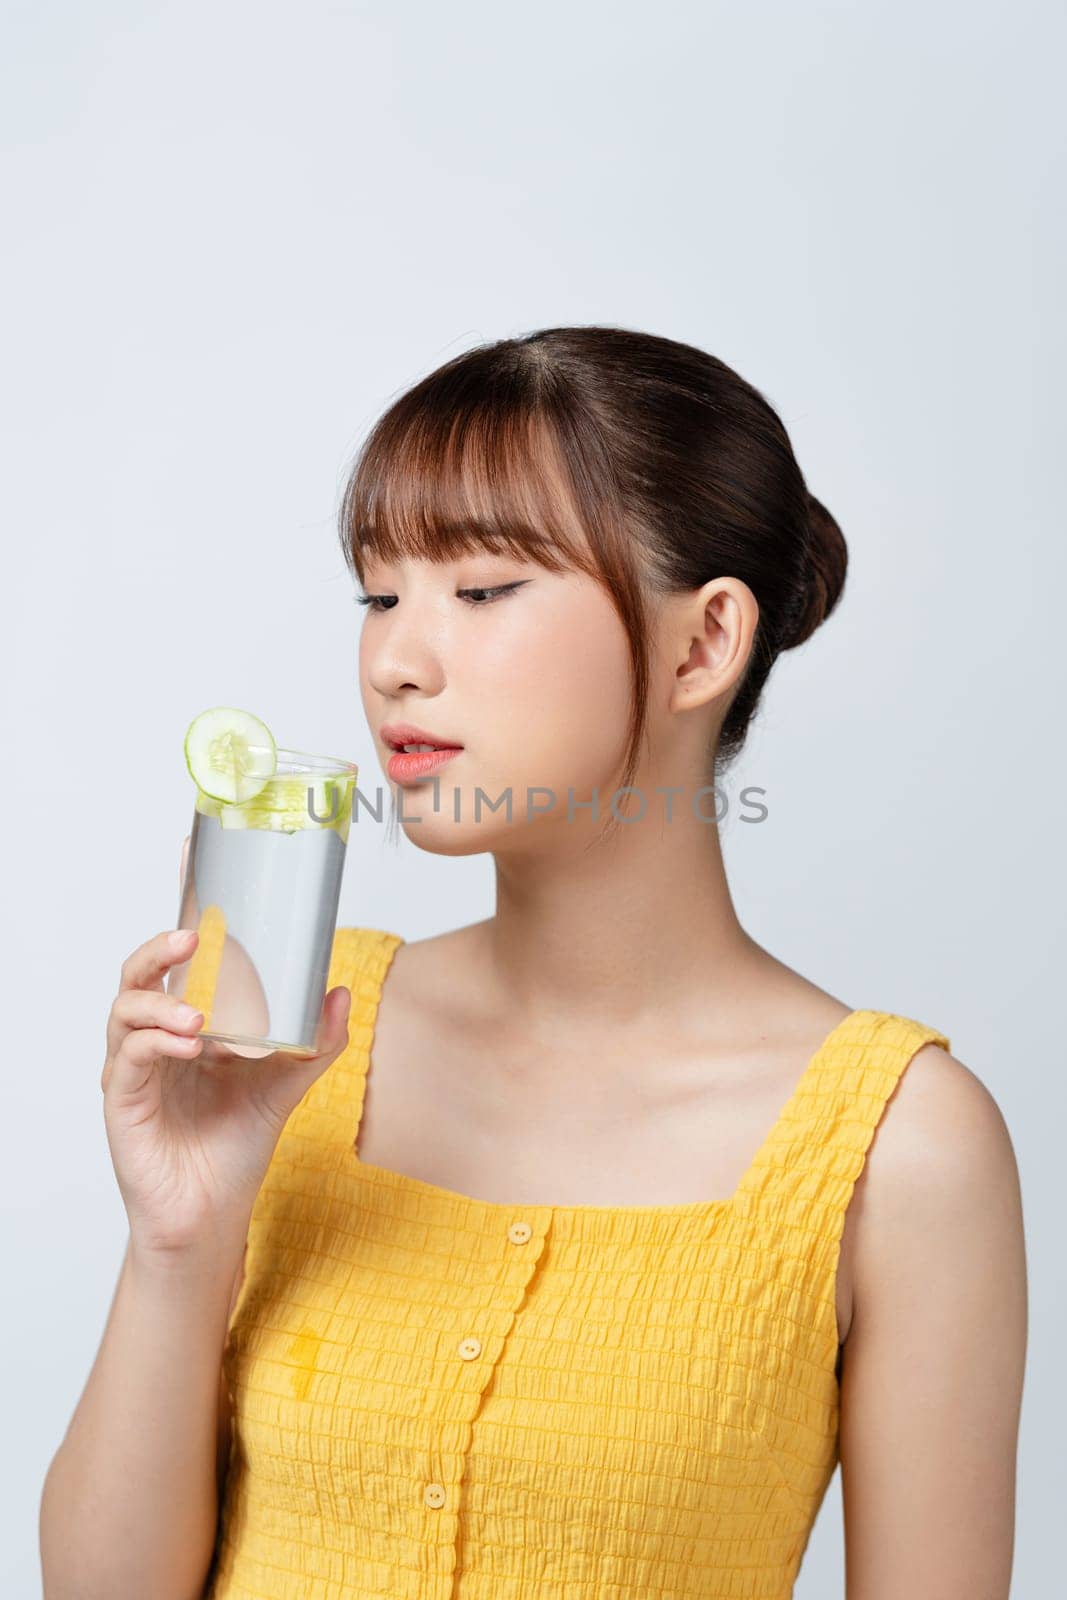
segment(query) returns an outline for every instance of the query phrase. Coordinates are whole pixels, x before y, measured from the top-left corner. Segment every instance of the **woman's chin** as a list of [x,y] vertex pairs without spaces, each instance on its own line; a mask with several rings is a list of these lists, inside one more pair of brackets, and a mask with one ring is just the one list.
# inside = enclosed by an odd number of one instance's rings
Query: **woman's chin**
[[411,842],[429,853],[459,856],[501,850],[544,847],[546,826],[551,832],[569,823],[568,833],[584,838],[598,828],[591,815],[595,808],[603,819],[607,807],[594,801],[600,774],[587,782],[584,770],[578,778],[560,779],[557,786],[516,780],[451,782],[443,771],[437,778],[410,782],[391,782],[391,798],[397,821]]
[[495,819],[487,819],[480,825],[467,821],[455,822],[447,816],[429,811],[422,819],[408,812],[403,813],[400,825],[407,839],[415,846],[430,854],[460,857],[492,851],[505,843],[508,830],[506,825]]

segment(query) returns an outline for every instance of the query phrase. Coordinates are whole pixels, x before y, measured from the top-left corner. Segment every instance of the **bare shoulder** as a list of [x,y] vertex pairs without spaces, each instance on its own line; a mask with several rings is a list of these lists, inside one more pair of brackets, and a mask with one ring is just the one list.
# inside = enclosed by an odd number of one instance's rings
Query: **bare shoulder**
[[931,1042],[920,1047],[905,1067],[876,1129],[848,1211],[842,1249],[851,1291],[853,1317],[858,1306],[873,1304],[883,1289],[889,1264],[911,1262],[916,1271],[954,1270],[962,1244],[980,1238],[990,1270],[996,1270],[991,1255],[1017,1253],[1022,1223],[1019,1175],[1011,1136],[995,1096],[976,1073],[943,1047]]
[[920,1047],[904,1069],[878,1125],[867,1159],[866,1189],[869,1201],[885,1210],[892,1208],[913,1221],[931,1205],[951,1212],[962,1204],[969,1209],[980,1195],[1017,1186],[1018,1176],[1011,1136],[997,1101],[981,1078],[953,1054],[933,1042]]
[[880,1595],[1008,1594],[1013,1544],[1016,1450],[1026,1351],[1027,1317],[1026,1263],[1019,1179],[1012,1141],[996,1099],[975,1072],[941,1046],[930,1043],[914,1053],[884,1108],[846,1215],[846,1234],[851,1234],[851,1313],[841,1367],[840,1453],[849,1593]]

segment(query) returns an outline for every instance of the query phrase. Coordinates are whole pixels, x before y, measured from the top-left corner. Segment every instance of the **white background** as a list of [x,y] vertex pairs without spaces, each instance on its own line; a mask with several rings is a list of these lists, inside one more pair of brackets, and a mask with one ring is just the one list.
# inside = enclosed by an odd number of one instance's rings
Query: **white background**
[[[1031,1271],[1031,1340],[1020,1457],[1015,1597],[1045,1595],[1061,1546],[1064,1123],[1062,742],[1064,235],[1063,27],[1051,3],[633,4],[66,4],[8,3],[2,22],[2,294],[5,1075],[2,1592],[16,1599],[39,1595],[36,1519],[41,1483],[92,1364],[124,1248],[125,1218],[105,1143],[99,1084],[106,1018],[126,953],[176,918],[178,853],[192,814],[180,740],[192,715],[218,702],[254,708],[285,743],[359,760],[363,786],[382,784],[358,699],[357,614],[333,525],[346,466],[375,416],[421,374],[474,343],[558,323],[614,323],[696,342],[737,368],[780,409],[811,487],[841,522],[851,554],[841,609],[805,648],[782,659],[729,791],[763,785],[770,816],[758,827],[728,820],[723,835],[738,913],[755,938],[851,1006],[897,1010],[939,1027],[1002,1106],[1022,1169]],[[367,823],[353,830],[340,919],[420,937],[492,911],[491,859],[437,859]],[[844,1593],[839,1476],[826,1497],[796,1589],[802,1600]]]

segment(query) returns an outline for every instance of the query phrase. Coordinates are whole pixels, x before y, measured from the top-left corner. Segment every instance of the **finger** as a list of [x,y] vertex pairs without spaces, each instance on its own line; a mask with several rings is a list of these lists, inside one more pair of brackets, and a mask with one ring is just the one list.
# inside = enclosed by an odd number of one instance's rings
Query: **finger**
[[188,959],[196,947],[198,935],[194,930],[168,930],[158,934],[132,952],[123,963],[120,973],[120,992],[127,989],[162,989],[162,977],[171,967]]
[[119,1061],[125,1058],[143,1067],[154,1063],[164,1056],[169,1056],[176,1052],[189,1056],[201,1048],[204,1042],[197,1036],[183,1036],[162,1028],[142,1028],[131,1031],[115,1059]]
[[260,1071],[249,1083],[275,1114],[284,1119],[315,1080],[323,1074],[348,1043],[347,1025],[351,999],[350,990],[340,985],[326,996],[319,1024],[316,1054],[309,1056],[297,1056],[290,1052],[279,1051],[260,1064]]
[[113,1096],[135,1094],[141,1091],[162,1057],[170,1057],[191,1059],[201,1051],[203,1041],[198,1037],[184,1037],[162,1029],[144,1028],[131,1031],[118,1052],[108,1057],[101,1078],[101,1089]]
[[108,1021],[107,1040],[109,1053],[117,1053],[128,1033],[135,1028],[158,1027],[185,1037],[196,1032],[204,1025],[204,1015],[181,1001],[162,992],[153,990],[128,990],[120,992],[113,1003]]
[[279,1058],[283,1058],[289,1063],[302,1068],[313,1068],[323,1066],[343,1049],[347,1042],[347,1028],[351,999],[350,989],[342,985],[336,987],[326,995],[316,1033],[316,1049],[312,1056],[297,1056],[287,1052],[278,1052]]
[[316,1057],[338,1053],[347,1044],[347,1031],[351,1005],[351,992],[345,985],[339,985],[326,995],[316,1037]]

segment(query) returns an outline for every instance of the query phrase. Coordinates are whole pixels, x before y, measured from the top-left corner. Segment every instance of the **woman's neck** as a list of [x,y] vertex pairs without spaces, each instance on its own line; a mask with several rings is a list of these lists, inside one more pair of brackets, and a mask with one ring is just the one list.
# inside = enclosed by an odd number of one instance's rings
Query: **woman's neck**
[[479,943],[479,966],[501,1009],[518,1027],[550,1010],[609,1032],[661,1017],[665,1008],[700,1011],[706,1024],[708,1013],[736,1011],[747,990],[765,981],[775,961],[750,938],[738,920],[725,874],[717,825],[677,815],[669,822],[650,808],[644,820],[621,824],[616,836],[589,848],[590,830],[565,823],[539,830],[537,852],[520,857],[496,854],[496,914],[469,930]]

